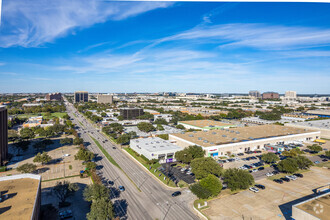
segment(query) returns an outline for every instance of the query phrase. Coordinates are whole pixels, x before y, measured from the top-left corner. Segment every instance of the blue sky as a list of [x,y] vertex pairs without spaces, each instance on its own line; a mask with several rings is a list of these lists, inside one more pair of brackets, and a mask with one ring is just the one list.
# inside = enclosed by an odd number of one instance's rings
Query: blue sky
[[330,5],[321,3],[236,3],[204,2],[121,2],[81,0],[77,1],[57,0],[3,0],[0,30],[0,92],[71,92],[77,90],[86,90],[92,92],[157,92],[161,91],[222,93],[227,92],[239,92],[246,93],[250,90],[275,91],[282,93],[288,90],[294,90],[300,93],[330,93]]

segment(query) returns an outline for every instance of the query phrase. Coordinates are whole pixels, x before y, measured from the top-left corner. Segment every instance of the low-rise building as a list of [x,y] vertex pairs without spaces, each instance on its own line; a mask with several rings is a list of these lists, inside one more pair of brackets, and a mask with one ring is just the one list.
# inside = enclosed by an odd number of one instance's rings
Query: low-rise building
[[154,121],[156,121],[158,119],[163,119],[167,121],[165,122],[170,122],[172,119],[172,115],[170,114],[157,114],[159,115],[154,115]]
[[303,122],[289,123],[285,124],[285,126],[297,128],[306,129],[317,131],[321,131],[321,135],[319,135],[323,138],[330,138],[330,119],[326,119],[324,120],[307,121]]
[[130,141],[130,148],[137,152],[138,154],[142,154],[143,155],[148,159],[150,160],[155,159],[159,159],[160,164],[161,163],[174,162],[175,160],[174,156],[176,152],[182,150],[182,148],[174,144],[169,141],[156,137],[153,137],[149,138],[144,138],[134,139]]
[[169,140],[183,148],[193,145],[201,146],[205,151],[207,156],[215,157],[233,154],[234,153],[240,153],[257,150],[264,150],[267,145],[276,145],[300,142],[313,141],[320,138],[320,131],[313,131],[305,129],[287,127],[276,125],[258,125],[260,126],[242,127],[214,130],[208,130],[189,132],[185,132],[178,134],[169,134]]
[[182,125],[187,129],[193,129],[208,130],[212,130],[226,128],[236,127],[236,125],[225,123],[219,121],[207,120],[193,120],[189,121],[179,121],[178,124]]
[[0,187],[1,193],[0,204],[1,210],[0,215],[0,219],[25,219],[38,220],[40,211],[41,199],[41,176],[32,174],[22,174],[10,176],[0,177]]
[[28,119],[29,120],[23,123],[23,128],[28,128],[40,126],[42,124],[43,118],[42,116],[34,116],[36,117],[31,117]]
[[42,103],[26,103],[21,106],[25,107],[35,107],[42,106]]

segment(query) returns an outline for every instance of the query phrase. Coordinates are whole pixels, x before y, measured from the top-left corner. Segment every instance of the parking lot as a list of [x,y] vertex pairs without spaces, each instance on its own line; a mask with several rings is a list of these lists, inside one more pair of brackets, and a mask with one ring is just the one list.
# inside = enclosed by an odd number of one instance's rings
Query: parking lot
[[292,205],[302,201],[298,199],[305,197],[304,199],[313,194],[313,189],[330,184],[330,171],[327,169],[316,167],[312,167],[311,171],[304,173],[304,177],[296,180],[279,184],[267,179],[262,179],[255,182],[265,186],[266,190],[261,190],[257,193],[247,190],[234,195],[229,195],[222,198],[210,201],[207,206],[211,207],[202,211],[212,219],[270,219],[288,219],[291,215],[291,209]]
[[186,173],[190,170],[185,169],[184,171],[182,167],[166,166],[166,164],[163,164],[162,168],[164,168],[161,171],[164,175],[169,176],[170,176],[171,180],[177,183],[178,182],[181,180],[189,184],[191,184],[195,182],[195,176],[192,174]]

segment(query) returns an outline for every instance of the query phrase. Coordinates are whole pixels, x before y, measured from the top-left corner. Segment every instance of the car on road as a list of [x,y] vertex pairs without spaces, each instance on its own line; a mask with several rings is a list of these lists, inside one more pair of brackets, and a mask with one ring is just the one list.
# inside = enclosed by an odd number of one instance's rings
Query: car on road
[[265,186],[260,184],[257,184],[254,186],[260,189],[265,189],[266,187]]
[[255,187],[250,187],[249,190],[256,193],[259,192],[259,189]]
[[280,184],[283,184],[283,180],[279,179],[274,179],[273,181]]
[[181,195],[181,192],[179,191],[175,191],[177,192],[172,193],[172,197],[175,197]]
[[120,186],[118,187],[121,192],[125,191],[125,187],[124,186]]
[[290,179],[286,177],[284,177],[280,178],[280,179],[286,182],[290,182]]

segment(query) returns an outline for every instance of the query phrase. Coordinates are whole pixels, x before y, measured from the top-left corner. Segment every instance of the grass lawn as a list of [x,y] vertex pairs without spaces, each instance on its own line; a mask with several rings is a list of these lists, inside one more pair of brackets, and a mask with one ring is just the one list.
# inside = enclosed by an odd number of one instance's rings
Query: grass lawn
[[160,168],[158,167],[162,166],[158,163],[152,165],[148,165],[146,161],[140,156],[137,155],[135,151],[130,148],[122,148],[125,150],[137,160],[144,166],[155,176],[165,184],[172,187],[176,187],[175,183],[171,180],[166,179],[165,181],[164,178],[164,174],[163,174],[156,168]]
[[[59,112],[54,112],[56,113],[51,113],[51,116],[45,116],[46,113],[40,113],[41,117],[42,115],[44,119],[50,119],[56,117],[62,118],[65,114],[68,114],[64,112],[65,113]],[[16,117],[20,118],[28,118],[37,116],[40,114],[34,114],[30,113],[32,114],[21,114]]]

